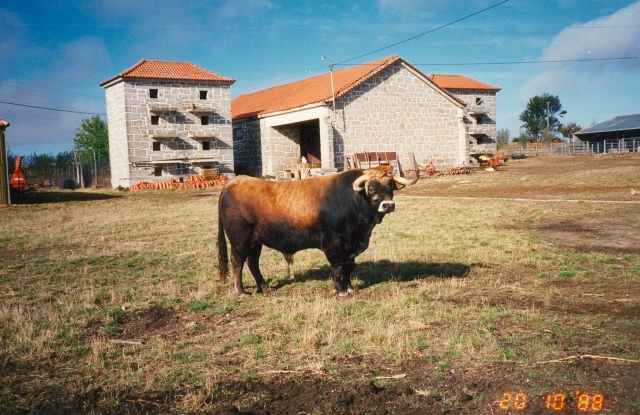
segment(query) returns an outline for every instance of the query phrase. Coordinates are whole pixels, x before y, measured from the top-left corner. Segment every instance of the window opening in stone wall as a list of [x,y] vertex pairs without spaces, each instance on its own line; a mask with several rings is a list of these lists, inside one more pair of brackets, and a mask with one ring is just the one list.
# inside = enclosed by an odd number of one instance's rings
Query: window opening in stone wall
[[163,167],[155,167],[154,170],[154,175],[157,177],[162,176]]
[[178,175],[184,175],[189,174],[189,165],[181,163],[179,163],[178,165],[177,163],[176,170]]
[[476,121],[477,126],[478,125],[482,125],[483,124],[484,116],[485,115],[480,115],[475,117]]
[[479,106],[484,104],[484,101],[482,97],[476,97],[476,105],[478,105]]
[[153,147],[153,151],[161,151],[161,142],[158,142],[156,141],[152,143]]
[[202,144],[202,150],[210,150],[211,148],[211,142],[209,141],[203,141]]
[[207,99],[207,95],[208,91],[201,91],[203,90],[199,91],[200,96],[200,100],[205,100]]
[[242,128],[235,128],[233,131],[233,135],[234,139],[239,140],[243,138],[243,132]]
[[159,125],[159,116],[151,116],[151,125]]
[[209,117],[207,116],[201,116],[201,125],[209,125]]
[[149,97],[152,99],[157,99],[158,97],[158,89],[149,89]]
[[489,136],[485,134],[481,134],[483,135],[474,135],[473,137],[475,138],[476,142],[476,144],[480,145],[483,144],[493,144],[494,142],[494,140]]

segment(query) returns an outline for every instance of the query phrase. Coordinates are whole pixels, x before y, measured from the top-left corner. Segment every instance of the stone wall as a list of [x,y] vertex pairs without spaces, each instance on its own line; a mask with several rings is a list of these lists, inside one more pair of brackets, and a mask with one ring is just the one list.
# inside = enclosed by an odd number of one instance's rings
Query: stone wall
[[[235,121],[233,123],[234,139],[233,137],[234,157],[234,165],[236,174],[244,174],[254,176],[258,176],[262,175],[262,158],[260,134],[260,121],[255,117],[253,118],[247,118]],[[242,129],[242,138],[235,137],[235,129]]]
[[409,153],[413,153],[418,165],[431,161],[439,168],[451,167],[468,160],[468,146],[460,107],[402,65],[398,64],[388,68],[358,87],[338,99],[336,103],[337,111],[334,139],[335,165],[341,171],[345,166],[345,156],[358,152],[397,151],[402,167],[409,163]]
[[112,186],[115,188],[119,186],[128,187],[132,185],[131,179],[133,179],[130,169],[129,156],[129,151],[127,137],[127,131],[126,114],[124,110],[125,104],[124,83],[119,83],[105,90],[108,123],[109,155],[111,178]]
[[286,167],[297,163],[300,156],[300,131],[296,124],[292,124],[283,126],[271,127],[264,125],[264,120],[261,120],[261,127],[262,137],[267,139],[262,139],[262,154],[267,157],[263,157],[263,174],[275,176],[280,172],[284,171]]
[[[165,181],[170,178],[199,173],[202,166],[215,163],[192,163],[194,159],[216,159],[220,172],[233,175],[234,168],[229,86],[214,82],[187,82],[142,80],[138,81],[125,80],[110,86],[106,89],[109,125],[112,186],[130,186],[141,181]],[[154,164],[153,161],[187,158],[185,164]],[[163,167],[162,177],[155,177],[154,167]],[[149,89],[158,89],[158,98],[150,98]],[[209,116],[209,125],[202,125],[201,116]],[[203,150],[203,141],[211,142],[210,150]],[[200,91],[208,91],[206,100],[200,100]],[[152,116],[158,116],[158,125],[152,125]],[[159,151],[154,150],[154,142],[161,142]],[[191,104],[195,105],[195,111],[191,110]]]
[[465,118],[469,128],[469,134],[485,134],[490,137],[495,141],[496,137],[496,116],[497,112],[496,97],[496,91],[474,90],[448,90],[454,95],[468,104],[469,107],[476,105],[476,98],[483,98],[484,105],[489,112],[480,118],[481,122],[480,125],[474,116],[467,115]]

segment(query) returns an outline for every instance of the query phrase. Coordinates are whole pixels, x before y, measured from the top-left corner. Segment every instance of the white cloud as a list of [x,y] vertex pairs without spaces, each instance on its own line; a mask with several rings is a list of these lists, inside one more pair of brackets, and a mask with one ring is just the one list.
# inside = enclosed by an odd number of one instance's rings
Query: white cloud
[[[640,2],[637,2],[608,16],[593,20],[587,23],[571,25],[556,36],[548,47],[544,51],[541,59],[545,60],[556,59],[573,59],[637,55],[640,51]],[[591,29],[596,27],[606,28],[608,29]]]
[[[640,56],[640,5],[639,1],[610,15],[587,22],[571,25],[559,33],[543,51],[540,60],[596,59],[603,58]],[[640,67],[640,58],[631,60],[616,60],[596,62],[572,62],[553,64],[544,67],[544,71],[528,81],[521,89],[521,100],[546,92],[563,95],[576,98],[585,94],[604,91],[622,82],[630,82],[630,78],[634,77],[637,84]]]

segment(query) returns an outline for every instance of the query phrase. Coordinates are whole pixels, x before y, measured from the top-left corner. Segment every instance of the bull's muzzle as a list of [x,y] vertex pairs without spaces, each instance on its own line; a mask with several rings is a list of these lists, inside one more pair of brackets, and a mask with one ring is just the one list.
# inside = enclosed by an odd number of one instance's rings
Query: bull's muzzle
[[391,201],[382,201],[379,206],[378,211],[382,213],[390,213],[395,211],[395,202]]

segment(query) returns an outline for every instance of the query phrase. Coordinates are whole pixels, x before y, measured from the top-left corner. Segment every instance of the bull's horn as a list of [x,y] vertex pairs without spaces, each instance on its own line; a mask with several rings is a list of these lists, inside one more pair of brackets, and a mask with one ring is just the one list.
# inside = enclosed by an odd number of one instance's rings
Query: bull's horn
[[393,180],[398,183],[404,185],[412,185],[416,183],[418,179],[418,174],[416,174],[414,178],[415,179],[410,180],[410,179],[403,178],[399,176],[393,176]]
[[363,175],[361,176],[353,182],[353,189],[357,192],[361,191],[364,187],[364,183],[369,179],[369,176],[367,175]]

